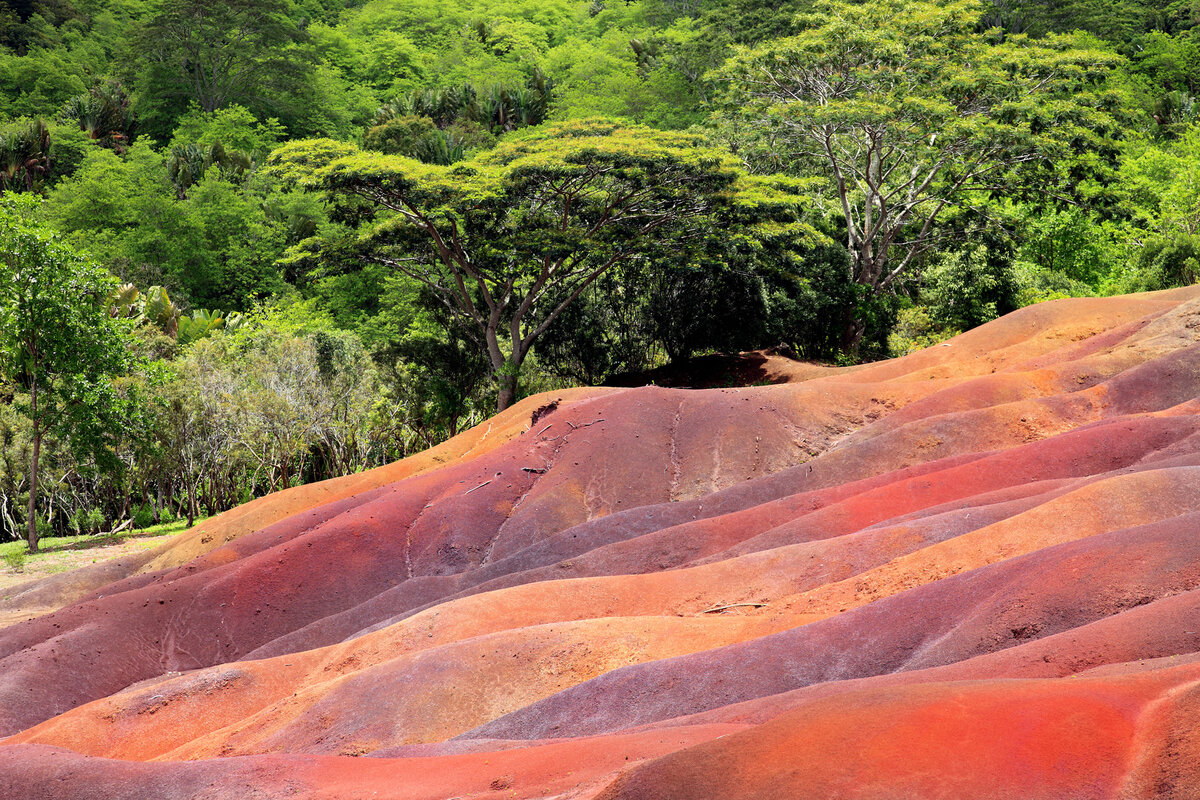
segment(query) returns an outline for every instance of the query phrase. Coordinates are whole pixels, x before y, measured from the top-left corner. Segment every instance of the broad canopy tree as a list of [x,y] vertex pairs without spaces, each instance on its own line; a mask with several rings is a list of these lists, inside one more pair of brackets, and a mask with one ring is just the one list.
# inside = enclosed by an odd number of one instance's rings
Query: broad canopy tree
[[[727,119],[743,156],[758,168],[825,176],[825,197],[844,222],[846,244],[852,255],[853,279],[876,293],[886,291],[920,256],[938,243],[938,221],[951,209],[971,206],[998,194],[1026,192],[1058,193],[1115,150],[1116,122],[1107,110],[1102,81],[1119,59],[1077,37],[1051,35],[1037,40],[996,30],[979,31],[985,5],[977,0],[874,0],[865,4],[825,0],[799,22],[807,28],[800,33],[737,52],[721,74],[729,83]],[[852,347],[863,330],[857,321],[847,323],[846,344]]]
[[299,46],[307,37],[289,16],[286,0],[164,0],[156,15],[143,27],[138,43],[142,64],[140,108],[151,126],[158,125],[165,136],[171,129],[162,118],[173,119],[192,103],[203,112],[213,112],[236,102],[261,112],[279,113],[279,101],[299,89],[312,72],[311,54]]
[[[345,251],[325,246],[321,258],[351,257],[385,264],[423,284],[484,348],[499,386],[497,409],[503,410],[517,398],[519,369],[537,340],[591,284],[618,266],[639,260],[678,264],[734,219],[742,236],[752,236],[757,225],[777,237],[782,231],[815,238],[815,233],[800,220],[803,197],[796,181],[751,179],[728,154],[706,147],[699,137],[594,119],[542,126],[475,158],[448,167],[425,164],[403,157],[361,153],[339,158],[318,170],[312,183],[341,198],[354,198],[379,212]],[[272,168],[287,172],[295,161],[313,162],[312,150],[333,150],[320,142],[283,147],[272,156]]]
[[127,397],[118,390],[117,381],[128,372],[133,360],[128,333],[129,322],[109,314],[109,297],[117,282],[106,271],[71,251],[31,221],[37,201],[31,198],[10,196],[0,200],[0,376],[18,392],[16,407],[32,423],[32,445],[27,484],[29,492],[27,524],[29,551],[38,551],[37,512],[39,458],[46,435],[68,440],[77,451],[90,453],[103,463],[123,423]]

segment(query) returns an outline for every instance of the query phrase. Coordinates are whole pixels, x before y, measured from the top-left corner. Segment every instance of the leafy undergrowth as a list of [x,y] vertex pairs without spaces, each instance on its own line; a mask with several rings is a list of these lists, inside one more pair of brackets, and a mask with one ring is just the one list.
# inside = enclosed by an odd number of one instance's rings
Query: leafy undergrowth
[[166,538],[186,529],[186,519],[140,529],[102,534],[44,538],[40,541],[39,553],[28,553],[26,543],[22,541],[0,543],[0,590],[50,575],[151,548],[161,544]]

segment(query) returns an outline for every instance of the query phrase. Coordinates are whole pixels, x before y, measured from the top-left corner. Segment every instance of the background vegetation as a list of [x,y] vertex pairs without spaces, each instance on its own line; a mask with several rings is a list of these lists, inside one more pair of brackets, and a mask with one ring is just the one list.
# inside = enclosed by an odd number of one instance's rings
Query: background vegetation
[[[1060,297],[1157,290],[1200,280],[1200,4],[1189,0],[872,0],[498,0],[20,0],[0,10],[0,186],[7,270],[20,272],[19,228],[60,264],[95,277],[88,290],[52,313],[108,343],[102,372],[64,361],[64,372],[95,391],[59,398],[66,422],[44,426],[30,410],[39,379],[10,322],[33,300],[6,295],[6,352],[0,362],[0,537],[107,530],[126,518],[144,525],[216,513],[263,493],[384,463],[445,439],[523,394],[568,383],[597,383],[696,354],[783,345],[805,358],[841,363],[912,351],[1032,302]],[[34,446],[40,446],[40,488],[30,505]]]

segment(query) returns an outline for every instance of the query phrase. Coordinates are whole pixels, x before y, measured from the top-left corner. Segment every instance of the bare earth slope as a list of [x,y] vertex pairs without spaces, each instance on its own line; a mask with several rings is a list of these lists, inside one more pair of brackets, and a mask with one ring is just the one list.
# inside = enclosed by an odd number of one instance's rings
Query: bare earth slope
[[49,578],[14,591],[0,613],[0,798],[672,798],[1197,798],[1200,781],[1200,287],[1120,298],[1060,301],[1027,308],[918,354],[853,370],[776,368],[777,385],[705,390],[646,388],[575,390],[533,398],[433,451],[363,475],[280,493],[231,512],[144,556]]

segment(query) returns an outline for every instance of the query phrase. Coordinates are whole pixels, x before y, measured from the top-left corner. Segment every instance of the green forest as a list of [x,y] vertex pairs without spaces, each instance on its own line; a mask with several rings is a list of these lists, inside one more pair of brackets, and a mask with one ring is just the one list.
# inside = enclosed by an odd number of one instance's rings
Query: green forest
[[769,348],[819,363],[850,364],[909,353],[1036,301],[1165,289],[1200,280],[1200,0],[327,0],[14,0],[0,10],[0,539],[86,533],[211,515],[270,492],[383,464],[434,445],[532,393],[570,385],[596,385],[700,354]]

